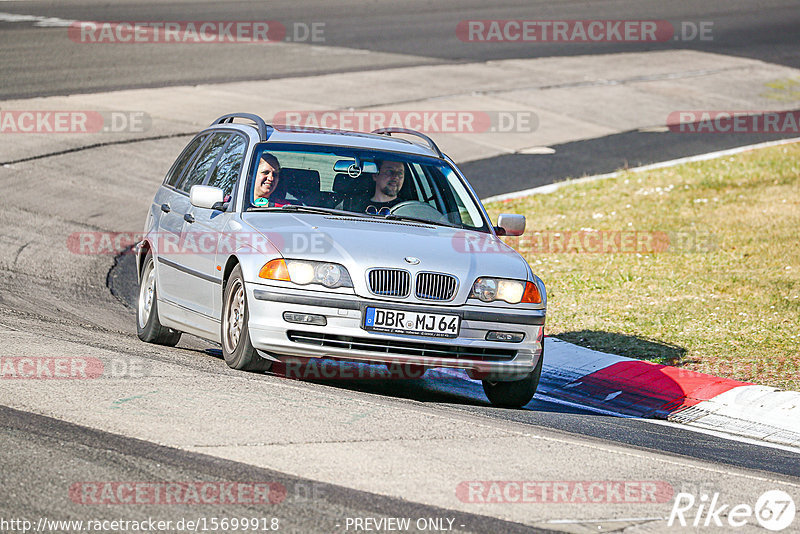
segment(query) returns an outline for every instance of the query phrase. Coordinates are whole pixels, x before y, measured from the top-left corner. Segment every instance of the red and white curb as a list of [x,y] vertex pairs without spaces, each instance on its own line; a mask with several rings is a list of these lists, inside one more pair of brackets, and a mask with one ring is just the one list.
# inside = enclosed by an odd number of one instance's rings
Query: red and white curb
[[[663,420],[688,426],[699,431],[735,436],[785,447],[800,448],[800,393],[723,378],[665,365],[605,353],[582,347],[551,337],[546,337],[543,370],[536,396],[541,400],[569,405],[612,416]],[[479,383],[460,371],[445,369],[436,369],[440,373]]]
[[794,447],[800,446],[800,392],[788,391],[733,380],[595,351],[553,338],[546,338],[544,365],[538,395],[575,404],[606,413],[622,416],[663,419],[691,426]]

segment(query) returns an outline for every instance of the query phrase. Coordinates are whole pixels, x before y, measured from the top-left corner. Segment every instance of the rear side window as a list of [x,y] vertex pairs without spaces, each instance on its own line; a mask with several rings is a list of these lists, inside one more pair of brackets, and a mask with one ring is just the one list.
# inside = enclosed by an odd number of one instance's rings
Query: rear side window
[[234,135],[225,149],[215,167],[207,185],[213,186],[222,189],[226,197],[232,194],[235,185],[241,173],[247,142],[245,137],[238,135]]
[[230,137],[230,133],[216,133],[204,146],[198,155],[194,160],[192,167],[182,176],[177,185],[177,189],[188,192],[193,185],[200,185],[204,183],[205,179],[220,153]]
[[173,165],[166,177],[164,184],[174,187],[192,157],[203,142],[209,135],[201,135],[196,137],[189,143]]

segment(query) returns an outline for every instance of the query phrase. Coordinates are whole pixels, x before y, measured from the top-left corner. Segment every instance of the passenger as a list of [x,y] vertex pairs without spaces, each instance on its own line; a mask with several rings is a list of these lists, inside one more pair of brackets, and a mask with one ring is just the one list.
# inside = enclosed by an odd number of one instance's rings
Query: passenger
[[254,189],[254,198],[253,205],[260,207],[279,207],[287,203],[283,198],[278,200],[269,197],[274,193],[278,186],[280,175],[280,164],[276,157],[269,153],[262,153],[255,180]]

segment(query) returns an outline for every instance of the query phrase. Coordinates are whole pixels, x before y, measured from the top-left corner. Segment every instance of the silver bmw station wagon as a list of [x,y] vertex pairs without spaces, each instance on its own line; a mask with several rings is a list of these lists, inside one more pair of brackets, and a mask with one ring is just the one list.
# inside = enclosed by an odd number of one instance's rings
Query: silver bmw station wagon
[[409,365],[419,369],[444,368],[463,369],[472,378],[481,380],[488,399],[497,406],[520,407],[531,401],[542,371],[546,295],[544,285],[521,256],[497,237],[522,235],[526,221],[521,215],[500,215],[494,226],[471,187],[453,162],[427,136],[412,130],[388,128],[365,133],[268,125],[257,115],[239,113],[222,116],[191,140],[169,170],[147,213],[143,239],[137,246],[137,263],[140,286],[137,310],[138,337],[143,341],[174,346],[184,332],[220,343],[226,364],[238,370],[268,370],[274,363],[319,358],[344,362]]

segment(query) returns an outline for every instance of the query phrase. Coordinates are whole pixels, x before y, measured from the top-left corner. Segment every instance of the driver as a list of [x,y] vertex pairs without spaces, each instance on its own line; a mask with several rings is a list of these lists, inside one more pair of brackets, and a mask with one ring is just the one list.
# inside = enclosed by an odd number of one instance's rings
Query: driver
[[261,155],[254,185],[254,196],[253,205],[259,207],[281,207],[289,203],[285,199],[279,198],[274,194],[277,190],[280,177],[281,166],[277,158],[272,154],[266,152]]
[[384,208],[389,209],[403,201],[397,197],[403,185],[405,172],[403,163],[395,161],[384,161],[376,160],[379,171],[373,178],[376,184],[374,196],[366,202],[366,210],[373,211],[369,208],[373,206],[377,213]]

